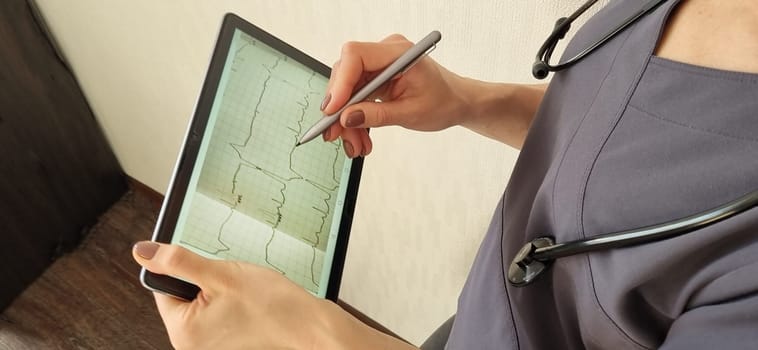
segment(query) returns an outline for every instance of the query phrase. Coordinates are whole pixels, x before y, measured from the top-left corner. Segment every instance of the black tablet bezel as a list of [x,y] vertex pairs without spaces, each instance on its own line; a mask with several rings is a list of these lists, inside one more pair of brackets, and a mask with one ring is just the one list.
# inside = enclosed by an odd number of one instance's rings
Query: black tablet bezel
[[[234,14],[229,12],[224,18],[206,76],[184,144],[177,162],[172,180],[156,225],[153,240],[162,243],[170,243],[197,158],[201,143],[215,98],[221,77],[235,31],[239,29],[329,79],[331,70],[329,67]],[[337,301],[358,190],[363,161],[362,157],[353,158],[335,249],[332,266],[325,298],[333,301]],[[193,300],[199,291],[197,286],[169,276],[155,274],[143,269],[140,276],[143,285],[147,288],[166,293],[188,300]]]

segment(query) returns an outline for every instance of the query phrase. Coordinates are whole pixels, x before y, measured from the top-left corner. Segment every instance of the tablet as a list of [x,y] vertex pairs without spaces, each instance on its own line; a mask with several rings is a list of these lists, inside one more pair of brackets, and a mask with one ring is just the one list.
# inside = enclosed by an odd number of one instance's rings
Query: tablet
[[[333,300],[337,298],[362,165],[362,158],[348,159],[343,151],[341,141],[327,142],[317,140],[295,147],[302,133],[322,117],[320,105],[326,91],[330,68],[233,14],[226,14],[205,79],[153,236],[154,241],[179,245],[205,257],[249,262],[275,270],[317,296]],[[194,299],[200,289],[190,282],[142,270],[141,281],[147,288],[189,300]]]

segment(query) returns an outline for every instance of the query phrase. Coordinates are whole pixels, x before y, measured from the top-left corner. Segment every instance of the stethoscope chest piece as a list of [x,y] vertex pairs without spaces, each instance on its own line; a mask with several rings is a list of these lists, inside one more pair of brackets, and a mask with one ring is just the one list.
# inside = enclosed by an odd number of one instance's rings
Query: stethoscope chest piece
[[543,272],[548,267],[549,261],[542,261],[534,259],[532,255],[536,249],[548,247],[554,245],[553,239],[542,237],[527,243],[521,248],[512,261],[509,267],[507,277],[510,283],[515,286],[523,286],[529,284]]

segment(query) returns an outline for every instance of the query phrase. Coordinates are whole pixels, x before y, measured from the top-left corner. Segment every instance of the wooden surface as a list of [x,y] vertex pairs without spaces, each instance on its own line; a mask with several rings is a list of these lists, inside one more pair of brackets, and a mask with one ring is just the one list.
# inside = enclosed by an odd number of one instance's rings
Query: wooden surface
[[131,259],[131,248],[134,242],[150,238],[158,212],[154,202],[139,194],[129,193],[113,206],[100,220],[80,246],[73,252],[60,258],[0,315],[0,350],[91,349],[171,349],[164,327],[156,310],[151,293],[142,287],[138,280],[139,266]]
[[94,117],[72,74],[58,57],[34,18],[26,0],[2,0],[0,4],[0,236],[0,246],[0,311],[30,283],[58,256],[74,248],[101,214],[127,190],[121,169]]

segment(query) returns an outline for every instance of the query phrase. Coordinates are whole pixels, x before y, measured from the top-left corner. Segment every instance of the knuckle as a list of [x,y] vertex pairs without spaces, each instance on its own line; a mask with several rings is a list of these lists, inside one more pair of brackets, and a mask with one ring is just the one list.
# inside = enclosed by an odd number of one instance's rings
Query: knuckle
[[162,257],[162,261],[166,268],[172,270],[183,265],[186,259],[185,256],[181,250],[173,246],[165,246],[160,249],[164,249],[164,253]]
[[408,41],[408,39],[403,35],[398,33],[394,33],[390,35],[384,40],[391,41]]
[[339,59],[335,61],[332,66],[332,70],[337,70],[339,68],[341,60],[340,61]]
[[357,50],[360,45],[358,42],[354,41],[348,41],[342,45],[341,52],[342,57],[352,56],[357,54]]
[[387,109],[381,106],[379,106],[376,110],[375,116],[377,125],[381,126],[388,125],[389,125],[391,121],[391,117]]

